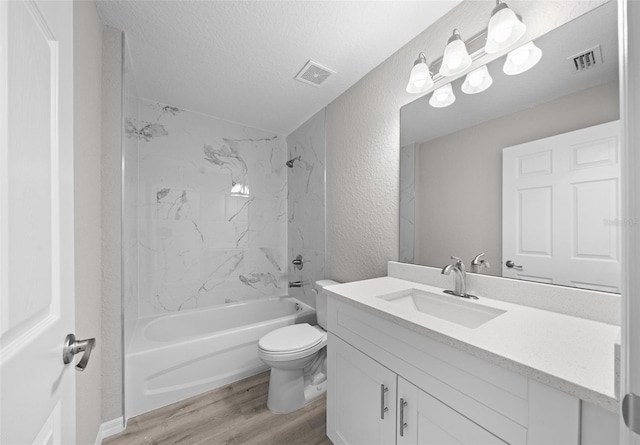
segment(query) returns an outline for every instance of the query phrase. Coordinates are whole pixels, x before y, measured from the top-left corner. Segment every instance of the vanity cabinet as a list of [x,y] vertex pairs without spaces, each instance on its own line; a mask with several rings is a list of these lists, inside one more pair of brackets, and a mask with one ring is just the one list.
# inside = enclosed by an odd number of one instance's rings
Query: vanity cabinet
[[505,445],[503,441],[467,418],[334,335],[329,334],[329,376],[327,434],[335,445],[378,444],[385,445],[394,444],[401,445],[490,444]]
[[333,377],[327,381],[331,388],[328,392],[328,403],[333,407],[332,416],[327,418],[327,430],[332,433],[329,437],[335,445],[359,444],[384,445],[395,443],[396,423],[396,374],[356,349],[329,333],[330,346],[328,350],[328,363],[330,367],[328,373]]
[[[375,313],[330,297],[328,303],[328,366],[327,433],[335,445],[374,444],[445,444],[449,443],[490,444],[553,444],[574,445],[590,443],[585,426],[581,424],[581,413],[586,405],[576,397],[494,364],[445,343],[424,335]],[[614,428],[617,416],[609,412]],[[601,412],[605,411],[592,405],[587,405]],[[617,443],[613,440],[601,443]]]
[[398,434],[396,444],[401,445],[431,445],[470,444],[505,445],[504,441],[489,432],[432,396],[399,376],[397,393],[398,407]]

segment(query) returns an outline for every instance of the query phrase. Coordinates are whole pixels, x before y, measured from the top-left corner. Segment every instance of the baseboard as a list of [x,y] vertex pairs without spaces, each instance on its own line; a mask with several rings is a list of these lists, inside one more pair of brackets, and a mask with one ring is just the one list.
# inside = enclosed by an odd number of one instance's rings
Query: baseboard
[[112,420],[101,424],[96,438],[95,445],[101,445],[102,441],[107,438],[123,431],[124,429],[124,421],[122,416]]

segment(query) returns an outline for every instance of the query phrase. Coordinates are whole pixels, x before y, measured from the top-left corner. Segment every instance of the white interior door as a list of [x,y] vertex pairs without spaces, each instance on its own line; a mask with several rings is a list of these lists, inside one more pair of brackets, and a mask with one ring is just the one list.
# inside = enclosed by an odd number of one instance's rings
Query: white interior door
[[[620,292],[621,255],[620,138],[619,122],[615,121],[507,148],[503,152],[503,276],[610,292]],[[515,266],[510,268],[506,261],[511,261]]]
[[71,444],[75,442],[75,373],[73,365],[63,365],[62,350],[65,337],[74,327],[73,194],[73,100],[72,1],[0,1],[0,401],[0,444]]

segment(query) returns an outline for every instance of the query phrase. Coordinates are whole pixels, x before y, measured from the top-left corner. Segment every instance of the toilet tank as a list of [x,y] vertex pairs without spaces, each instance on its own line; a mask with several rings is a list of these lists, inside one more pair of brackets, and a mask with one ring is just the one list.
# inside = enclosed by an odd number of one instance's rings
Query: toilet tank
[[337,282],[332,280],[320,280],[315,282],[316,300],[316,310],[317,322],[319,326],[326,330],[327,328],[327,296],[324,290],[325,287],[339,284],[341,284]]

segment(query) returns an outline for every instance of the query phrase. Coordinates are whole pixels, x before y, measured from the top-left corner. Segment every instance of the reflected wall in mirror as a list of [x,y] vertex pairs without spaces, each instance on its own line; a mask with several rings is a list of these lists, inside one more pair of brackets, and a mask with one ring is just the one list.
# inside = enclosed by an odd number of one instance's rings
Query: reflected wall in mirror
[[[436,267],[447,265],[452,254],[462,258],[467,265],[480,252],[491,265],[481,271],[486,274],[615,292],[619,292],[620,269],[619,168],[619,142],[589,133],[590,140],[568,141],[567,134],[619,119],[617,25],[616,3],[611,1],[537,39],[535,43],[542,51],[542,59],[533,69],[512,77],[503,73],[504,56],[487,65],[494,84],[482,93],[468,95],[461,92],[463,77],[452,82],[457,101],[447,108],[434,108],[429,105],[429,94],[401,108],[400,188],[400,261]],[[533,173],[554,172],[552,181],[560,181],[564,191],[554,182],[519,183],[518,188],[503,191],[503,185],[512,183],[510,179],[503,180],[503,169],[528,168],[520,161],[507,158],[507,153],[528,150],[519,146],[530,143],[548,154],[548,165],[532,162]],[[593,49],[597,62],[582,70],[577,70],[572,58]],[[606,176],[588,177],[586,165],[612,164]],[[565,168],[581,167],[578,177],[560,173]],[[559,141],[567,145],[557,159],[553,148]],[[522,268],[504,266],[509,259]],[[524,193],[535,189],[541,193]],[[510,225],[503,228],[503,220]]]

